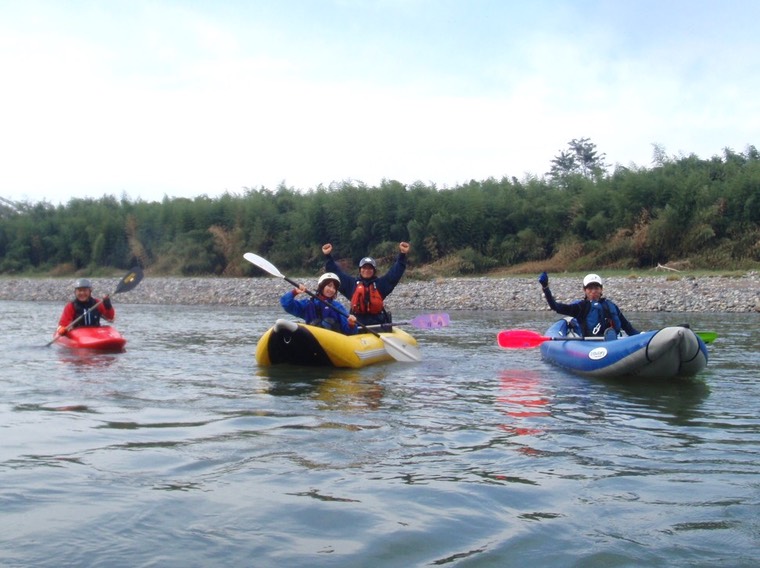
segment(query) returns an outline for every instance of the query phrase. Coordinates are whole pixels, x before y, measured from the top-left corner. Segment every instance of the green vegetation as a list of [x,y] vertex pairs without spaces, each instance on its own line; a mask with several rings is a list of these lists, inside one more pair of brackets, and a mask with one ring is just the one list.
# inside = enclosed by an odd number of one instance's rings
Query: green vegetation
[[239,276],[256,272],[241,256],[248,250],[266,257],[283,270],[318,271],[322,264],[321,244],[331,241],[338,256],[355,262],[368,253],[388,263],[395,257],[398,241],[407,240],[413,244],[411,258],[417,276],[526,271],[643,270],[663,265],[692,270],[741,270],[760,267],[760,155],[753,145],[741,154],[725,148],[723,155],[703,160],[694,155],[668,158],[657,146],[652,168],[618,166],[610,173],[592,142],[584,139],[570,141],[569,150],[558,155],[546,177],[488,179],[442,190],[418,182],[409,186],[388,179],[375,188],[347,182],[300,192],[288,187],[248,189],[240,195],[227,193],[218,198],[168,199],[156,203],[105,196],[99,199],[72,199],[65,205],[14,203],[0,199],[0,274],[66,275],[86,270],[90,275],[110,269],[126,269],[137,262],[155,274]]

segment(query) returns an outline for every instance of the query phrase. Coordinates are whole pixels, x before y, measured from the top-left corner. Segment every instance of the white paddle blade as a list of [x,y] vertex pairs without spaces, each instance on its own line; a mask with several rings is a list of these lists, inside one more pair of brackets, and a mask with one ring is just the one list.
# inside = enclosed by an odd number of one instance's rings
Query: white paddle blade
[[272,275],[280,278],[284,278],[284,275],[280,273],[278,269],[272,264],[268,261],[262,257],[250,252],[244,253],[244,259],[253,264]]
[[420,362],[422,359],[421,353],[417,346],[405,343],[395,338],[380,335],[387,351],[392,357],[398,361],[411,363]]

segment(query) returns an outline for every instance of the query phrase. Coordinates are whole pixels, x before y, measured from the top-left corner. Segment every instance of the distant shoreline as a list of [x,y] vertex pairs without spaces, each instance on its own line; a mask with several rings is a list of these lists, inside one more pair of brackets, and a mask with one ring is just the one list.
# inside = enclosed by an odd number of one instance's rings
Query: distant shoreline
[[[616,277],[605,279],[605,295],[616,302],[625,312],[760,312],[760,273],[752,271],[739,277],[711,276],[670,279],[666,276]],[[548,309],[535,277],[490,278],[486,277],[454,277],[423,281],[404,278],[386,302],[391,310],[504,310],[531,311]],[[281,279],[268,277],[236,278],[152,277],[147,275],[135,290],[119,295],[118,302],[128,304],[154,304],[254,306],[258,307],[277,306],[281,295],[292,287]],[[0,277],[0,301],[52,301],[64,303],[73,297],[73,278],[22,278]],[[558,301],[570,302],[583,296],[579,278],[549,276],[551,288]],[[92,278],[95,296],[101,296],[114,290],[119,279]],[[303,277],[302,281],[308,286],[315,286],[314,278]]]

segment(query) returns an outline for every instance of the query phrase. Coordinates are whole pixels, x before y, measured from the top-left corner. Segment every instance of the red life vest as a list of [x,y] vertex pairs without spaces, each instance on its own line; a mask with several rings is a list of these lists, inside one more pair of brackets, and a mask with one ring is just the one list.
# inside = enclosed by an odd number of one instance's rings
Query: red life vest
[[383,299],[378,290],[374,282],[367,284],[360,280],[358,280],[351,301],[351,314],[369,314],[376,315],[382,313],[384,308]]

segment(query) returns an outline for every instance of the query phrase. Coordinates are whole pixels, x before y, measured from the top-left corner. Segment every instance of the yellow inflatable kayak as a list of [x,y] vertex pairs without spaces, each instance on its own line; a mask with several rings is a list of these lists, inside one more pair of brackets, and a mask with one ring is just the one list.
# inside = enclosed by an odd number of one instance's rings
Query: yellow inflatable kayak
[[285,364],[309,366],[324,366],[358,368],[385,361],[398,360],[411,362],[419,360],[417,342],[413,336],[395,327],[392,332],[370,333],[361,333],[349,336],[319,327],[307,325],[300,322],[278,319],[273,327],[266,331],[257,344],[255,355],[257,363],[262,366]]

